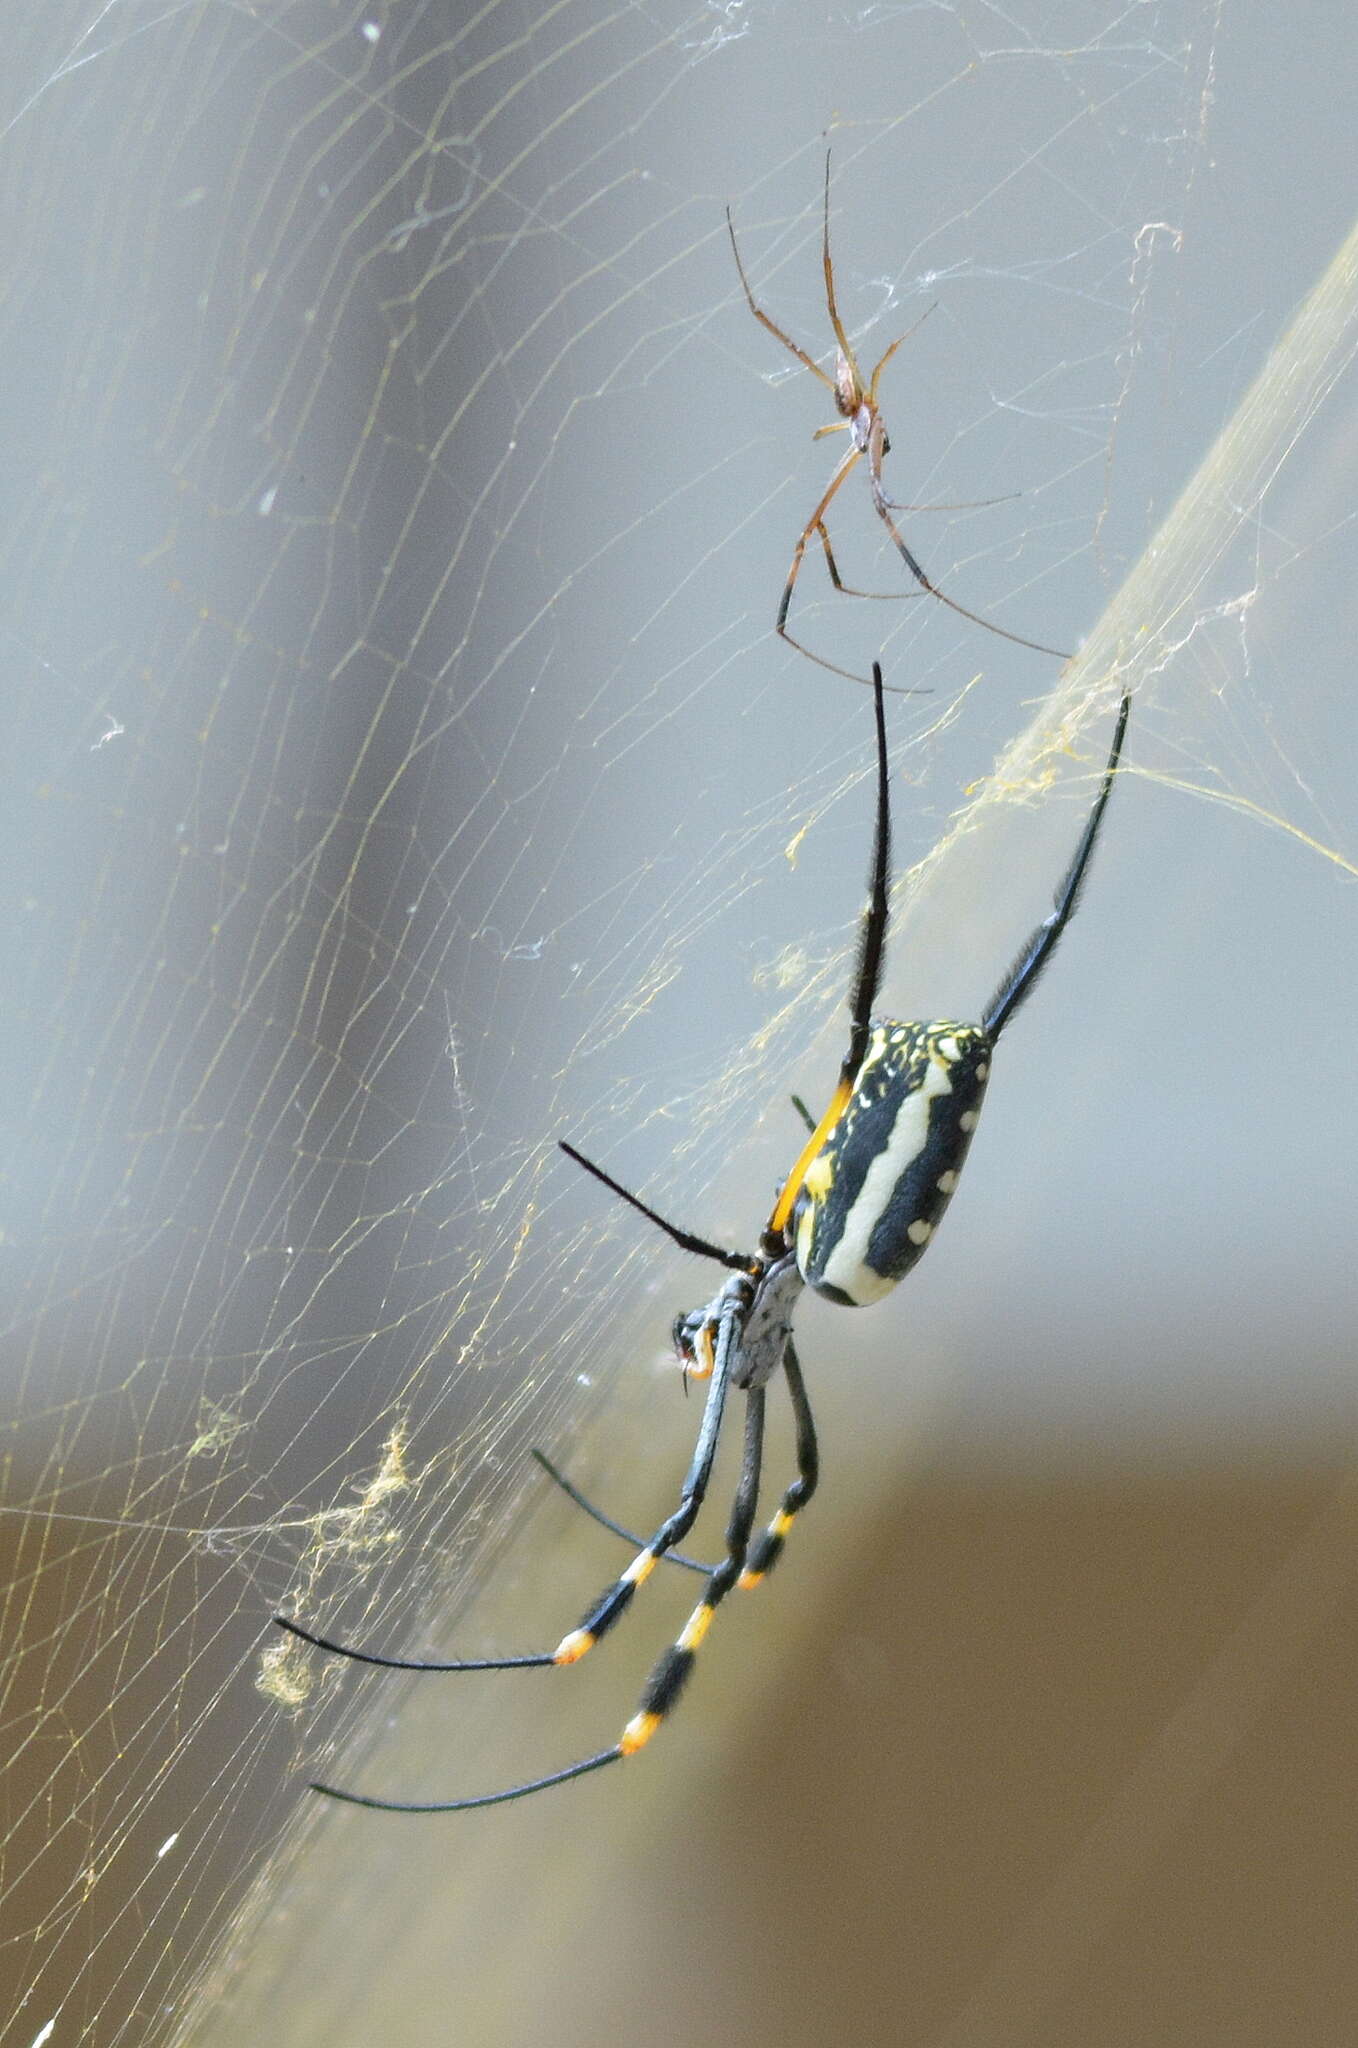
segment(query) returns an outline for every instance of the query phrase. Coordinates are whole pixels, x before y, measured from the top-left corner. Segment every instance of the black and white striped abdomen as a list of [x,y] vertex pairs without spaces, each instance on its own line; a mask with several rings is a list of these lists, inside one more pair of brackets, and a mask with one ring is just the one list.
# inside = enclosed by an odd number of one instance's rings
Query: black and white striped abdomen
[[989,1073],[993,1041],[978,1027],[954,1022],[911,1023],[876,1021],[847,1106],[806,1174],[795,1212],[796,1263],[808,1286],[842,1305],[868,1305],[889,1291],[920,1258],[952,1194],[972,1136]]

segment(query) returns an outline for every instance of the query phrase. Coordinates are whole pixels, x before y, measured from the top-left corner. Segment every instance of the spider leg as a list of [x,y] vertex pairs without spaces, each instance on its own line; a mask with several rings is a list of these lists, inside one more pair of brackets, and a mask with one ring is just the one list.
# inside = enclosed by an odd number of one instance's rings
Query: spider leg
[[1012,643],[1067,661],[1073,657],[1069,653],[1028,639],[1000,626],[963,606],[930,579],[901,536],[895,524],[881,483],[882,439],[881,421],[879,414],[874,424],[872,441],[868,451],[870,489],[874,508],[887,529],[906,566],[922,588],[958,614]]
[[[645,1541],[640,1534],[626,1527],[610,1517],[584,1495],[541,1449],[534,1447],[529,1454],[569,1499],[601,1526],[637,1547]],[[665,1554],[664,1561],[701,1574],[709,1574],[715,1567],[671,1549]]]
[[734,1317],[725,1319],[717,1340],[715,1367],[704,1406],[697,1443],[678,1506],[627,1567],[591,1605],[577,1627],[567,1633],[555,1651],[497,1659],[453,1660],[413,1660],[377,1654],[321,1636],[280,1614],[272,1617],[278,1626],[314,1646],[350,1660],[390,1669],[446,1673],[565,1665],[579,1661],[625,1612],[636,1590],[650,1575],[656,1562],[680,1542],[694,1521],[704,1498],[720,1434],[728,1382],[727,1363],[734,1334]]
[[726,212],[726,223],[741,284],[750,310],[759,323],[824,384],[833,392],[836,388],[835,382],[810,354],[800,347],[759,305],[755,299],[742,262],[728,205]]
[[421,1814],[457,1811],[500,1804],[581,1776],[620,1759],[624,1752],[617,1745],[575,1764],[532,1781],[497,1792],[453,1801],[399,1801],[347,1791],[320,1781],[309,1781],[308,1789],[340,1802],[382,1811]]
[[816,1121],[809,1112],[805,1103],[800,1096],[793,1094],[790,1098],[792,1106],[809,1132],[814,1132],[816,1125]]
[[[742,1568],[757,1501],[762,1423],[762,1393],[747,1397],[758,1418],[753,1423],[747,1410],[746,1451],[728,1535],[728,1556],[710,1576],[705,1596],[674,1646],[662,1656],[644,1690],[640,1708],[615,1746],[557,1771],[496,1792],[447,1801],[407,1802],[349,1792],[317,1780],[309,1788],[325,1796],[372,1809],[413,1813],[448,1812],[506,1803],[589,1773],[622,1758],[642,1746],[677,1697],[693,1659],[712,1609],[732,1586]],[[694,1453],[678,1506],[624,1574],[611,1585],[551,1661],[574,1662],[618,1618],[657,1560],[684,1535],[699,1511],[711,1475],[724,1413],[732,1345],[738,1341],[738,1318],[728,1313],[717,1338],[715,1367]]]
[[[877,601],[911,601],[931,592],[926,590],[912,590],[887,592],[872,592],[846,584],[838,570],[827,530],[822,523],[818,533],[831,581],[836,591],[853,597]],[[983,506],[1007,501],[1004,498],[963,504],[917,505],[900,505],[887,500],[893,511],[929,512],[979,508]],[[1021,494],[1008,494],[1009,499]]]
[[918,504],[895,501],[883,498],[891,511],[914,513],[937,513],[971,509],[983,509],[1005,502],[1014,502],[1022,496],[1023,492],[1013,492],[979,501],[954,501]]
[[[819,539],[834,588],[842,594],[873,599],[894,599],[914,596],[913,592],[871,593],[846,585],[840,575],[824,521],[824,514],[849,473],[861,458],[863,451],[855,446],[848,450],[832,474],[830,483],[798,539],[776,617],[776,631],[788,644],[825,669],[855,682],[866,683],[871,680],[830,661],[805,645],[788,630],[787,622],[794,589],[800,574],[806,550],[813,534]],[[893,690],[893,694],[916,694],[912,691]],[[932,586],[926,584],[924,589],[932,591]]]
[[873,682],[877,765],[877,786],[874,834],[868,881],[869,897],[861,922],[858,960],[851,1002],[851,1034],[837,1086],[826,1111],[811,1133],[781,1191],[768,1225],[770,1234],[781,1237],[786,1231],[805,1176],[848,1102],[868,1044],[870,1016],[877,997],[884,964],[890,893],[891,834],[889,774],[881,666],[873,663]]
[[694,1454],[681,1491],[679,1504],[618,1578],[610,1583],[584,1616],[580,1624],[564,1638],[555,1653],[555,1661],[565,1664],[579,1661],[626,1610],[636,1590],[650,1575],[656,1562],[684,1539],[696,1518],[706,1494],[720,1434],[728,1388],[731,1347],[738,1341],[738,1318],[733,1310],[722,1318],[715,1345],[714,1365],[705,1402]]
[[710,1576],[705,1592],[673,1644],[661,1656],[648,1679],[635,1713],[620,1737],[618,1747],[623,1756],[633,1754],[650,1740],[677,1701],[692,1672],[696,1657],[717,1607],[739,1580],[745,1564],[757,1504],[762,1462],[765,1391],[762,1386],[747,1389],[746,1426],[741,1470],[726,1533],[727,1554]]
[[923,594],[917,591],[894,591],[890,593],[873,593],[845,583],[838,569],[827,529],[822,522],[817,529],[827,568],[833,587],[838,593],[878,601],[911,601]]
[[[863,451],[852,445],[837,464],[826,489],[798,538],[778,609],[775,630],[790,645],[823,668],[857,682],[869,680],[820,656],[794,637],[786,627],[794,590],[808,545],[813,535],[820,535],[828,557],[830,553],[828,540],[824,536],[823,516],[846,478],[859,461]],[[837,571],[832,568],[832,578],[839,584]]]
[[706,1257],[735,1270],[747,1271],[752,1262],[748,1256],[722,1248],[669,1222],[567,1141],[558,1140],[559,1148],[576,1163],[655,1225],[683,1250]]
[[876,745],[876,799],[873,843],[868,874],[868,901],[861,920],[859,952],[851,1009],[851,1038],[841,1069],[842,1078],[851,1080],[856,1076],[867,1048],[870,1016],[878,994],[884,963],[889,910],[891,858],[891,826],[889,772],[881,664],[873,663],[874,716]]
[[496,1659],[457,1660],[427,1660],[402,1658],[367,1651],[312,1632],[291,1618],[279,1613],[272,1616],[274,1624],[312,1646],[349,1660],[386,1669],[422,1672],[440,1672],[481,1671],[550,1666],[556,1661],[551,1652]]
[[[668,1555],[691,1526],[704,1497],[720,1432],[727,1384],[726,1364],[731,1335],[729,1318],[718,1337],[716,1362],[703,1413],[696,1449],[677,1509],[647,1543],[607,1519],[581,1496],[538,1450],[532,1454],[566,1492],[598,1520],[638,1545],[638,1554],[622,1575],[611,1583],[588,1610],[580,1625],[566,1635],[555,1651],[500,1658],[461,1660],[410,1659],[373,1652],[315,1633],[281,1613],[271,1617],[277,1626],[312,1646],[349,1660],[390,1670],[445,1673],[550,1667],[577,1662],[626,1611],[637,1586],[645,1582],[657,1560]],[[673,1561],[707,1572],[707,1565],[681,1557]]]
[[884,369],[904,342],[911,338],[938,307],[939,301],[930,304],[914,323],[891,343],[872,371],[867,393],[870,404],[876,405],[879,379]]
[[781,1555],[795,1516],[809,1503],[816,1490],[819,1473],[818,1449],[813,1417],[795,1348],[790,1339],[784,1355],[783,1368],[795,1417],[798,1476],[784,1492],[778,1511],[753,1545],[737,1584],[744,1590],[756,1586],[771,1571]]
[[829,231],[831,153],[827,148],[825,169],[822,254],[828,313],[843,361],[851,379],[855,400],[861,397],[863,389],[856,359],[838,312],[835,294]]
[[776,622],[776,631],[784,636],[793,593],[808,544],[814,534],[822,532],[825,513],[847,477],[861,459],[862,451],[852,445],[838,463],[824,492],[798,538],[780,602]]
[[1097,839],[1118,766],[1130,710],[1130,692],[1122,697],[1119,714],[1101,785],[1069,865],[1054,894],[1052,913],[1033,930],[988,1004],[982,1022],[982,1029],[995,1039],[1036,984],[1077,906],[1080,891]]

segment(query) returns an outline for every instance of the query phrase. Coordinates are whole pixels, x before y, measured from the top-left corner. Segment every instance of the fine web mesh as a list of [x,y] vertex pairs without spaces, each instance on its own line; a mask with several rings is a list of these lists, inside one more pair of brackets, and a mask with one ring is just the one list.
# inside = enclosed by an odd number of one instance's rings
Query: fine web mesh
[[[663,1513],[697,1416],[675,1402],[665,1329],[707,1283],[554,1150],[567,1134],[695,1231],[747,1244],[799,1139],[785,1096],[829,1085],[869,833],[870,699],[773,637],[790,551],[843,443],[811,440],[828,396],[748,315],[725,236],[729,201],[754,290],[775,321],[832,368],[820,268],[820,191],[828,136],[839,308],[866,365],[933,306],[882,378],[890,489],[914,553],[958,600],[1017,633],[1084,649],[1069,670],[970,625],[911,586],[855,475],[835,504],[832,536],[845,575],[900,602],[834,597],[813,548],[794,597],[798,635],[850,668],[884,660],[890,703],[902,894],[885,1007],[974,1014],[1045,900],[1093,788],[1121,681],[1136,684],[1127,789],[1157,787],[1203,836],[1225,805],[1277,871],[1352,876],[1357,847],[1331,724],[1352,595],[1324,609],[1349,547],[1342,430],[1316,426],[1353,352],[1352,264],[1338,215],[1300,218],[1267,299],[1231,301],[1213,149],[1233,102],[1267,90],[1267,56],[1209,6],[705,7],[198,5],[51,5],[11,24],[1,134],[8,259],[5,308],[6,1030],[3,1676],[6,1782],[0,1845],[4,2044],[257,2038],[217,2002],[304,1865],[298,1766],[410,1797],[481,1791],[614,1739],[651,1645],[622,1657],[577,1724],[547,1719],[537,1691],[515,1756],[493,1749],[501,1698],[437,1708],[460,1733],[417,1784],[377,1733],[396,1700],[270,1636],[275,1607],[388,1649],[426,1647],[488,1587],[459,1655],[551,1647],[593,1583],[534,1577],[539,1442],[618,1478],[656,1460],[641,1500]],[[1319,276],[1320,291],[1255,389],[1276,337]]]

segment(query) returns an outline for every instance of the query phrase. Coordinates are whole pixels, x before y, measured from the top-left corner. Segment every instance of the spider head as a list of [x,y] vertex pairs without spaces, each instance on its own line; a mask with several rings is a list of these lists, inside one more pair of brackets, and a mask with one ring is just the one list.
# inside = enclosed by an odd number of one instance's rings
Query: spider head
[[695,1311],[677,1313],[672,1326],[671,1333],[674,1349],[687,1377],[703,1378],[709,1376],[712,1369],[713,1341],[710,1310],[705,1307]]
[[747,1274],[740,1272],[733,1275],[716,1297],[702,1308],[675,1316],[671,1332],[675,1352],[682,1368],[684,1379],[707,1380],[713,1374],[723,1319],[734,1312],[742,1318],[754,1293],[753,1283]]
[[907,1023],[876,1021],[848,1104],[806,1174],[793,1217],[797,1267],[808,1286],[841,1305],[865,1305],[879,1299],[904,1277],[922,1254],[952,1194],[971,1140],[989,1072],[993,1040],[979,1027],[952,1022]]

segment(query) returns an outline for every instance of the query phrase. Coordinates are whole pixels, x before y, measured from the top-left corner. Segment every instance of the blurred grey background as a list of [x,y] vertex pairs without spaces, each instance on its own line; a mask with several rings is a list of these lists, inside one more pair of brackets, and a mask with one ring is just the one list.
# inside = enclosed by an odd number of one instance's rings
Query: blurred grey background
[[[823,1440],[825,1486],[777,1580],[723,1615],[683,1710],[643,1762],[513,1809],[437,1820],[319,1811],[306,1772],[409,1798],[487,1791],[611,1741],[690,1592],[671,1584],[579,1674],[412,1685],[268,1651],[276,1605],[381,1645],[492,1653],[554,1644],[619,1554],[543,1485],[524,1453],[543,1442],[624,1519],[668,1508],[697,1424],[664,1357],[669,1318],[709,1283],[553,1151],[567,1133],[696,1230],[748,1240],[798,1142],[789,1091],[820,1099],[833,1074],[868,838],[869,700],[773,637],[790,551],[841,445],[811,442],[827,395],[749,318],[725,238],[728,201],[760,302],[826,361],[819,207],[828,137],[840,311],[867,365],[933,305],[882,379],[895,497],[910,545],[957,599],[1014,631],[1074,648],[1094,628],[1350,228],[1354,27],[1346,10],[1159,6],[590,8],[52,7],[6,24],[3,590],[4,1272],[4,2041],[726,2042],[918,2041],[932,2047],[1349,2039],[1354,1981],[1352,1036],[1354,387],[1340,346],[1313,416],[1288,428],[1116,651],[1140,667],[1126,777],[1077,926],[1005,1052],[953,1218],[907,1290],[863,1318],[808,1303],[799,1328]],[[898,870],[922,861],[1017,733],[1068,743],[947,848],[898,923],[884,1005],[895,1014],[974,1013],[1048,898],[1106,745],[1111,689],[1050,704],[1058,667],[912,595],[897,605],[834,599],[808,556],[795,616],[810,645],[914,692],[891,701]],[[854,476],[832,524],[845,575],[886,591],[904,579]]]

